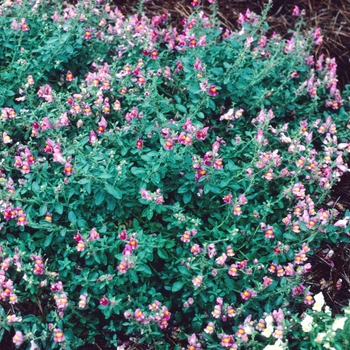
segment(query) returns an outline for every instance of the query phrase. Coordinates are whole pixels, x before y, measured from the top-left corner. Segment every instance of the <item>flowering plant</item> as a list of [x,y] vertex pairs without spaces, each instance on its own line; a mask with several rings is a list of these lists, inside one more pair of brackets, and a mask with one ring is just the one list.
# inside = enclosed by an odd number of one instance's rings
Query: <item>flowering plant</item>
[[[25,0],[15,2],[7,1],[0,7],[1,43],[5,49],[0,55],[4,67],[0,129],[1,136],[0,307],[1,336],[9,331],[16,347],[26,342],[31,349],[43,347],[73,349],[102,335],[110,345],[117,345],[125,334],[162,349],[171,347],[162,337],[169,328],[179,324],[178,338],[187,342],[188,349],[287,348],[308,336],[307,321],[301,321],[300,306],[311,309],[315,299],[304,282],[304,277],[312,268],[307,258],[322,240],[347,242],[349,212],[341,213],[330,200],[330,189],[348,169],[347,161],[350,144],[347,134],[349,105],[337,88],[335,60],[311,55],[312,46],[322,43],[320,29],[302,33],[302,16],[289,40],[268,32],[266,18],[270,3],[260,16],[248,11],[238,17],[239,30],[233,32],[221,28],[216,16],[217,4],[211,0],[211,16],[201,11],[199,1],[193,1],[193,13],[182,21],[181,28],[171,27],[166,13],[149,18],[142,13],[142,1],[138,13],[126,18],[117,7],[102,1],[81,1],[76,5],[51,7]],[[32,305],[33,313],[22,313],[21,303]]]

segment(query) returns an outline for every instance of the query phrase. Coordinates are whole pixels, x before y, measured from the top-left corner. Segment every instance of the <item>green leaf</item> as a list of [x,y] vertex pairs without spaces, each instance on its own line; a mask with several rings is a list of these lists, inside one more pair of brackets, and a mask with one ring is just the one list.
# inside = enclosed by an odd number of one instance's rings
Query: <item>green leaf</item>
[[188,192],[184,194],[183,199],[184,203],[187,204],[191,201],[192,197],[192,193]]
[[176,104],[176,109],[183,113],[187,114],[187,110],[186,107],[180,104]]
[[104,200],[105,196],[105,193],[101,191],[99,191],[95,196],[95,205],[99,206]]
[[48,235],[45,240],[43,244],[44,249],[45,248],[47,247],[51,244],[53,237],[53,233],[52,233]]
[[166,250],[164,249],[158,249],[157,251],[158,255],[161,259],[166,260],[168,258],[168,254]]
[[57,213],[61,215],[63,212],[63,206],[60,202],[56,202],[54,205],[54,209]]
[[118,187],[113,187],[113,186],[109,184],[105,184],[105,188],[107,192],[117,199],[121,199],[122,197],[122,193]]
[[180,291],[183,287],[184,286],[184,282],[180,281],[176,282],[174,282],[172,286],[172,292],[176,292]]
[[40,187],[37,182],[33,182],[32,187],[33,192],[37,195],[38,195],[40,191]]
[[72,211],[70,211],[68,215],[68,220],[73,224],[75,224],[77,220],[75,213]]

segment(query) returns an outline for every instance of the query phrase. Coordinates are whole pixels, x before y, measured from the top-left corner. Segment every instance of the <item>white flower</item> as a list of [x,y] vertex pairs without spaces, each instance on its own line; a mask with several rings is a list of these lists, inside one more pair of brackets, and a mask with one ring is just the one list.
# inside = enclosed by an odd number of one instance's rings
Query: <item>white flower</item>
[[312,310],[319,312],[321,311],[323,306],[324,306],[325,302],[324,297],[322,292],[319,293],[314,296],[314,298],[315,302],[312,308]]
[[269,338],[273,332],[274,331],[273,326],[269,325],[268,324],[261,334],[262,335],[267,338]]
[[273,327],[273,317],[270,315],[269,315],[265,317],[266,328],[264,330],[261,334],[265,337],[268,338],[270,337],[274,330]]
[[281,341],[283,340],[279,339],[274,343],[276,344],[272,345],[268,345],[262,350],[282,350],[286,349],[286,344]]
[[347,318],[346,317],[342,317],[340,318],[336,318],[334,321],[333,326],[332,324],[332,329],[335,331],[339,329],[343,330],[345,322],[347,321]]
[[307,314],[306,313],[304,318],[300,323],[304,332],[309,332],[313,329],[312,328],[313,317]]
[[272,326],[273,322],[273,317],[271,315],[267,315],[269,316],[266,316],[265,321],[267,326]]
[[319,333],[318,334],[316,338],[315,337],[315,342],[319,344],[321,344],[327,333],[321,332]]
[[329,342],[328,342],[324,344],[323,343],[324,348],[332,350],[337,350],[333,347],[331,347]]

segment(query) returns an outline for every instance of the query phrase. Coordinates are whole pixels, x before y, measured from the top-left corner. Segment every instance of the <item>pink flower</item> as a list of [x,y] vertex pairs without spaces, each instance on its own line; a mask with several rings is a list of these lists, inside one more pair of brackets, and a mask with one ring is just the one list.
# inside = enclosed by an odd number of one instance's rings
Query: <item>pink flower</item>
[[232,264],[229,269],[228,274],[232,276],[238,276],[238,265],[236,264]]
[[182,237],[181,236],[181,241],[185,242],[186,243],[190,242],[190,239],[191,235],[190,231],[185,231]]
[[101,237],[100,236],[96,229],[97,228],[93,228],[90,232],[90,236],[88,240],[88,241],[92,241],[97,240]]
[[343,218],[345,219],[339,220],[334,224],[335,227],[339,227],[343,228],[347,227],[348,222],[350,218],[348,217]]
[[242,214],[242,211],[240,206],[238,205],[236,205],[235,207],[234,205],[233,214],[238,216]]
[[246,332],[245,331],[244,326],[240,325],[237,332],[235,333],[237,337],[241,339],[245,342],[248,341],[248,337]]
[[86,246],[84,241],[82,240],[80,240],[77,244],[76,246],[76,250],[80,252],[81,252],[85,250],[85,246]]
[[125,263],[124,259],[117,267],[117,270],[121,272],[123,274],[125,274],[128,268],[128,265],[126,261]]
[[222,308],[220,304],[216,304],[218,305],[215,305],[214,309],[211,314],[213,314],[211,315],[215,318],[219,318],[221,315]]
[[18,331],[16,331],[16,332],[12,339],[14,344],[17,346],[20,346],[23,342],[25,339],[25,338],[22,332]]
[[222,255],[215,260],[217,264],[221,266],[225,266],[226,258],[227,260],[227,256],[224,252]]
[[91,29],[87,29],[85,30],[84,39],[89,40],[92,38],[92,33]]
[[193,279],[192,282],[194,286],[199,287],[201,286],[203,278],[203,277],[199,275]]
[[223,167],[223,163],[221,158],[219,158],[215,160],[214,163],[214,168],[218,169],[222,169]]
[[243,300],[247,301],[248,300],[256,296],[257,294],[254,290],[248,289],[247,290],[241,293],[240,294]]
[[221,341],[221,346],[226,347],[232,347],[234,344],[234,340],[232,335],[222,334],[220,335]]
[[236,316],[236,313],[234,309],[230,304],[227,308],[226,312],[228,317],[230,317],[231,318]]
[[199,6],[200,2],[200,0],[192,0],[191,5],[194,7]]
[[272,226],[268,226],[265,231],[265,237],[271,239],[272,239],[276,236],[274,236],[274,231]]
[[26,20],[27,19],[23,18],[21,20],[21,28],[23,32],[29,31],[30,29],[26,22]]
[[63,170],[64,174],[68,175],[69,176],[73,174],[73,170],[72,166],[70,162],[68,162],[65,164],[64,171]]
[[65,309],[68,305],[68,300],[67,295],[63,293],[64,294],[59,295],[56,300],[56,305],[59,310],[61,310]]
[[105,118],[103,117],[101,117],[101,119],[99,123],[98,124],[99,126],[97,130],[96,131],[100,134],[104,134],[105,130],[107,126],[107,122]]
[[229,195],[225,195],[223,198],[224,203],[230,204],[234,203],[232,201],[232,194],[227,194]]
[[305,287],[301,284],[292,288],[292,297],[296,297],[295,296],[303,293],[305,289]]
[[204,70],[202,66],[202,64],[199,58],[196,58],[194,66],[194,69],[201,71],[202,71]]
[[79,300],[80,298],[79,302],[78,307],[82,309],[84,309],[86,307],[87,303],[87,293],[83,293],[85,294],[80,295]]
[[63,333],[61,329],[54,329],[54,341],[59,343],[60,342],[64,342],[65,340],[64,334]]
[[164,148],[168,150],[172,150],[174,146],[174,143],[172,139],[170,138],[168,138],[164,145]]
[[304,303],[308,305],[312,305],[314,302],[314,300],[312,295],[309,291],[305,296],[304,301]]
[[136,238],[132,237],[129,242],[131,249],[133,250],[138,248],[138,242]]
[[93,144],[97,141],[97,137],[94,131],[92,130],[90,131],[89,142]]
[[3,138],[3,143],[6,144],[11,143],[12,141],[12,140],[9,135],[5,132],[4,131],[2,136]]
[[135,310],[134,314],[134,318],[138,321],[140,322],[141,321],[145,318],[145,315],[140,308],[139,308]]
[[204,332],[206,332],[208,334],[212,334],[214,331],[215,327],[213,322],[209,322],[205,329],[204,328]]
[[217,253],[215,248],[215,244],[213,243],[212,243],[207,247],[207,250],[209,258],[210,258],[214,257]]
[[274,338],[281,339],[283,338],[283,328],[280,324],[275,330],[273,334],[272,334]]
[[70,81],[69,82],[74,80],[74,77],[72,73],[70,73],[72,72],[68,70],[67,74],[66,75],[66,81]]
[[191,253],[194,255],[196,255],[202,252],[203,249],[197,244],[194,244],[191,248]]
[[264,288],[267,287],[272,284],[273,280],[269,277],[268,276],[264,276],[263,279],[263,286]]

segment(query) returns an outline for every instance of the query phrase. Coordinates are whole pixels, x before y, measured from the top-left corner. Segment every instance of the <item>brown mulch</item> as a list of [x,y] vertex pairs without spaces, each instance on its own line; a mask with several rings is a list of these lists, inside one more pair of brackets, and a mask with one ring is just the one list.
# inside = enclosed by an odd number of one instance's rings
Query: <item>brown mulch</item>
[[[328,57],[335,57],[338,65],[338,72],[339,86],[342,90],[345,85],[350,83],[350,0],[297,0],[293,1],[283,0],[274,0],[272,8],[269,13],[268,20],[271,30],[285,36],[289,35],[288,30],[293,30],[296,18],[291,15],[295,4],[299,6],[300,10],[305,10],[305,20],[307,29],[321,27],[324,38],[324,44],[320,47],[316,47],[316,55],[323,53]],[[237,28],[237,20],[239,13],[245,13],[247,8],[259,14],[267,0],[217,0],[219,5],[219,10],[218,15],[223,27],[231,29]],[[159,15],[163,10],[171,15],[171,19],[175,26],[179,24],[180,20],[192,12],[191,0],[150,0],[144,4],[145,12],[149,15]],[[131,13],[137,6],[139,0],[113,0],[113,2],[125,14]],[[204,12],[210,14],[209,4],[207,0],[202,0],[204,7]]]

